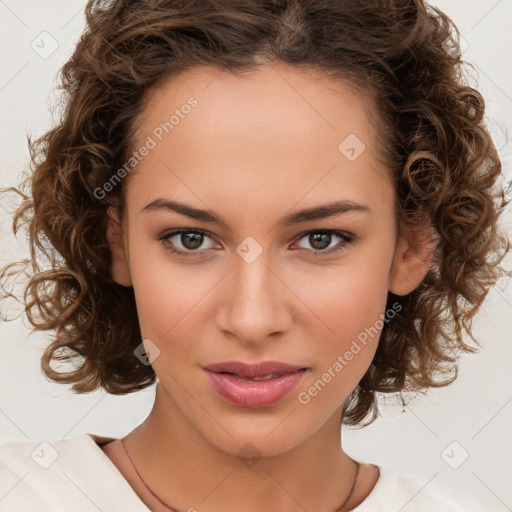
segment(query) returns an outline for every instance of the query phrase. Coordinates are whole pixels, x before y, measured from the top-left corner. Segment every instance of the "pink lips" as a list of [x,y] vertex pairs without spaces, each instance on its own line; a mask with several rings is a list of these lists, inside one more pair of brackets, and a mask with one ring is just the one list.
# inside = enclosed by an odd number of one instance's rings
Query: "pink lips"
[[218,394],[232,404],[245,407],[255,408],[273,405],[286,396],[299,384],[307,368],[274,361],[266,361],[256,364],[247,364],[235,361],[229,361],[209,365],[204,367],[213,388]]

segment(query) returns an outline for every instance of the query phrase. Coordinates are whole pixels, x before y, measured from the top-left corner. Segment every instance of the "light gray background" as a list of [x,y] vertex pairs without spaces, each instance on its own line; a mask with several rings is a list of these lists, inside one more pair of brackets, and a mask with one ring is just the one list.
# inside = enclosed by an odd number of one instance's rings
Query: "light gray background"
[[[484,343],[485,351],[461,358],[459,379],[450,387],[433,391],[409,404],[404,414],[399,406],[388,405],[382,409],[382,415],[375,424],[362,430],[343,430],[344,444],[351,455],[362,460],[374,462],[405,474],[416,475],[462,489],[502,509],[510,510],[512,506],[511,468],[512,384],[512,285],[509,278],[492,290],[484,307],[474,322],[474,335]],[[1,43],[0,106],[2,118],[0,140],[0,187],[14,184],[28,163],[26,132],[40,134],[52,124],[47,107],[52,103],[56,72],[70,55],[83,27],[85,2],[76,0],[17,1],[0,0],[0,33]],[[42,349],[49,341],[51,333],[30,334],[27,321],[19,318],[11,323],[0,323],[0,441],[53,440],[73,437],[83,432],[102,434],[116,437],[123,436],[144,420],[151,409],[155,387],[130,395],[118,397],[99,392],[86,395],[74,395],[64,386],[47,382],[39,371],[39,358]],[[473,76],[486,100],[488,121],[504,164],[504,183],[512,178],[510,141],[507,133],[512,117],[511,0],[482,0],[474,2],[463,0],[432,1],[450,15],[458,25],[464,39],[464,58],[475,65]],[[10,231],[9,202],[3,198],[0,207],[0,264],[18,259],[26,255],[25,234],[14,237]],[[510,233],[510,211],[502,225]],[[43,53],[52,51],[52,37],[59,47],[49,56]]]

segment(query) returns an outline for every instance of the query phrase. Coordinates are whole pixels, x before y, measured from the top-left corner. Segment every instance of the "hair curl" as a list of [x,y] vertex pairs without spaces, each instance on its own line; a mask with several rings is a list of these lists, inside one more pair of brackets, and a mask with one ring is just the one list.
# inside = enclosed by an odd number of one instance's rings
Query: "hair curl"
[[[73,54],[59,72],[62,111],[58,125],[33,142],[29,137],[32,172],[20,186],[29,192],[9,187],[23,197],[13,216],[13,232],[27,224],[31,258],[4,267],[0,277],[5,280],[30,267],[32,275],[24,289],[24,310],[34,330],[55,330],[55,336],[41,357],[42,372],[53,381],[71,384],[73,392],[86,393],[101,388],[112,394],[125,394],[147,387],[157,378],[152,367],[142,364],[133,351],[142,342],[132,287],[123,287],[112,280],[110,251],[106,239],[107,207],[119,205],[122,220],[126,179],[103,200],[94,194],[130,156],[134,125],[143,111],[147,92],[171,76],[197,66],[208,65],[237,74],[276,61],[322,72],[326,76],[342,79],[373,97],[383,127],[379,134],[381,151],[397,188],[397,226],[417,226],[427,217],[439,236],[432,266],[419,286],[404,298],[389,294],[388,307],[398,300],[403,307],[393,320],[384,325],[374,361],[345,404],[344,423],[354,425],[372,422],[377,414],[376,393],[416,391],[451,383],[456,376],[458,352],[476,350],[463,340],[463,329],[471,336],[471,320],[504,269],[499,265],[509,248],[509,240],[498,231],[498,218],[507,203],[502,188],[496,189],[502,166],[484,122],[484,101],[480,93],[465,83],[456,26],[444,13],[420,0],[199,0],[90,0],[85,8],[86,26]],[[71,372],[58,372],[50,366],[52,361],[72,362],[79,358],[80,364]],[[43,270],[41,256],[51,263]]]

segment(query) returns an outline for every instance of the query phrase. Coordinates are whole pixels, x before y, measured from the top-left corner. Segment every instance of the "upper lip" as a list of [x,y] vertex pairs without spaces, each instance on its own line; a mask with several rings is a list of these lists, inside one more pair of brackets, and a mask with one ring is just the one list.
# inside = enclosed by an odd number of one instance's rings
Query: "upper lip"
[[286,374],[293,373],[307,368],[277,361],[265,361],[253,364],[249,364],[238,361],[228,361],[211,364],[203,367],[206,370],[217,373],[230,373],[235,374],[241,377],[245,377],[249,378],[254,377],[262,377],[274,374]]

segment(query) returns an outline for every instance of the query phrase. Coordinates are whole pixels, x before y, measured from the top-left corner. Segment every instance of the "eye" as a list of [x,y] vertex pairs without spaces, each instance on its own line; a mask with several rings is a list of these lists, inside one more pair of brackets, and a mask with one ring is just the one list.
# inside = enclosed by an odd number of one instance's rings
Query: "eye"
[[[355,240],[355,236],[341,231],[327,230],[316,230],[314,231],[310,231],[302,235],[299,240],[307,238],[307,242],[313,249],[307,249],[304,251],[316,257],[339,251],[345,249],[347,245]],[[338,243],[331,247],[332,242],[336,242],[336,239],[341,240]]]
[[[204,244],[205,239],[213,239],[206,231],[191,228],[185,229],[174,230],[163,235],[159,239],[164,245],[167,250],[175,254],[182,255],[188,257],[203,257],[205,252],[213,247],[204,247],[200,249]],[[356,238],[354,235],[345,232],[332,230],[314,230],[302,234],[299,240],[306,239],[312,249],[299,248],[299,252],[305,252],[315,257],[330,254],[345,249],[348,244],[354,242]],[[336,239],[341,240],[333,246],[329,248]]]
[[[201,230],[193,229],[181,229],[179,230],[175,230],[165,234],[161,237],[159,239],[170,252],[184,256],[201,257],[203,252],[210,248],[204,248],[200,251],[196,250],[203,244],[205,238],[212,239],[207,233]],[[181,244],[181,246],[176,247],[176,244]],[[172,239],[176,239],[173,242]]]

